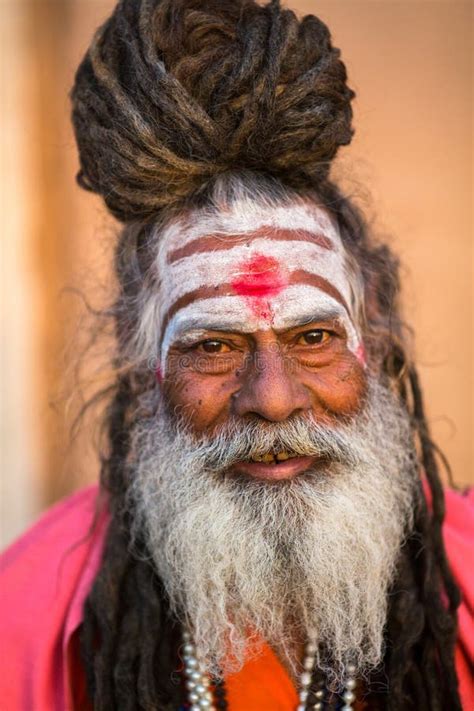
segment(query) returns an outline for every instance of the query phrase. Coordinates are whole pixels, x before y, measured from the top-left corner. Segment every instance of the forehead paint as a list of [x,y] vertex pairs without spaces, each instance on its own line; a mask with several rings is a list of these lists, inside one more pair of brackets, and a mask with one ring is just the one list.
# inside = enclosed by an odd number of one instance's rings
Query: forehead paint
[[272,311],[269,298],[276,296],[288,284],[288,276],[286,271],[276,258],[257,253],[251,258],[237,265],[237,275],[231,282],[231,287],[236,294],[245,298],[249,307],[255,314],[271,324],[272,320]]
[[[262,257],[273,261],[274,269],[283,270],[289,275],[298,271],[305,271],[323,278],[330,283],[340,292],[347,303],[351,304],[351,293],[350,284],[346,275],[346,268],[344,255],[339,249],[331,251],[320,247],[317,243],[288,241],[257,238],[250,237],[244,242],[226,249],[214,249],[213,251],[193,253],[171,264],[167,264],[165,254],[158,270],[161,276],[161,304],[162,312],[161,321],[165,320],[167,312],[186,295],[203,288],[226,287],[231,290],[233,284],[240,282],[248,284],[255,274],[260,274],[259,281],[265,277],[266,270],[260,270],[259,263]],[[272,270],[269,270],[268,279],[272,279]]]
[[160,241],[156,265],[160,281],[159,299],[149,306],[142,322],[144,327],[153,325],[161,334],[161,364],[164,371],[169,346],[189,330],[201,327],[203,323],[227,323],[230,331],[251,332],[271,327],[284,329],[292,327],[303,315],[329,307],[336,312],[347,333],[348,346],[361,360],[360,339],[353,321],[351,284],[348,277],[346,257],[339,234],[327,214],[317,207],[304,205],[264,208],[249,202],[217,215],[198,214],[184,223],[175,223],[165,230]]
[[[260,238],[265,239],[288,241],[306,241],[312,244],[316,244],[324,249],[335,250],[335,245],[331,239],[321,233],[301,229],[293,230],[285,230],[277,229],[273,227],[266,226],[252,232],[252,239]],[[192,241],[192,250],[193,254],[207,252],[215,250],[216,242],[219,242],[219,249],[229,249],[239,243],[244,243],[246,234],[235,234],[223,236],[222,234],[217,233],[200,237]],[[171,264],[187,256],[188,250],[188,245],[181,247],[168,252],[167,257],[168,264]]]
[[[197,300],[207,299],[233,295],[235,293],[231,284],[223,284],[216,286],[210,286],[187,292],[184,296],[174,302],[165,314],[161,321],[161,329],[163,333],[169,322],[177,312]],[[346,310],[348,316],[351,315],[350,307],[344,297],[336,287],[324,278],[318,275],[314,275],[304,270],[295,270],[289,274],[288,285],[304,285],[313,286],[332,297]],[[145,309],[142,321],[144,321],[147,310]]]
[[199,239],[214,234],[221,234],[224,243],[227,235],[237,235],[254,234],[264,229],[269,230],[285,230],[295,232],[299,230],[325,235],[333,244],[341,245],[340,237],[331,219],[325,211],[313,205],[298,204],[287,206],[275,206],[267,207],[259,205],[250,200],[242,200],[234,203],[232,208],[217,214],[208,214],[203,211],[198,214],[192,213],[185,219],[171,223],[164,231],[160,241],[166,253],[172,255],[173,251],[182,249],[186,245]]
[[279,293],[288,282],[288,277],[282,265],[273,257],[257,253],[253,257],[237,265],[237,273],[235,277],[231,282],[232,289],[239,295],[254,298],[270,297]]

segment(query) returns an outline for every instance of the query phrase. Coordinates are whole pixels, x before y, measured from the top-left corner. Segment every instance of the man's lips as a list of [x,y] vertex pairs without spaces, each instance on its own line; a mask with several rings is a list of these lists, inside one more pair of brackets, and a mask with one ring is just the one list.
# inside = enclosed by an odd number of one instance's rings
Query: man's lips
[[270,480],[275,481],[279,480],[290,479],[307,470],[316,462],[317,457],[313,456],[302,456],[293,458],[275,464],[262,462],[248,461],[242,461],[235,464],[232,468],[234,471],[259,479]]

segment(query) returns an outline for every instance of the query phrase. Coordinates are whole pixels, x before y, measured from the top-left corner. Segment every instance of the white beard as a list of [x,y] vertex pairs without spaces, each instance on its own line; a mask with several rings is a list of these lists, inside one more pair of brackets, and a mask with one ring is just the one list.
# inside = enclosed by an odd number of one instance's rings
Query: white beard
[[[248,657],[256,653],[261,638],[280,651],[294,670],[299,664],[294,643],[314,635],[320,647],[316,663],[335,680],[340,680],[344,664],[351,660],[363,674],[381,662],[388,593],[403,541],[411,526],[417,478],[408,414],[391,393],[380,385],[371,381],[367,402],[361,414],[344,424],[325,428],[306,415],[281,423],[232,423],[210,440],[197,438],[168,418],[162,405],[158,416],[138,422],[132,433],[134,460],[133,479],[127,496],[135,535],[143,535],[157,572],[163,581],[174,613],[191,628],[200,657],[209,671],[236,672]],[[274,448],[306,454],[325,453],[328,463],[290,481],[264,482],[231,475],[225,472],[233,462],[266,452]]]

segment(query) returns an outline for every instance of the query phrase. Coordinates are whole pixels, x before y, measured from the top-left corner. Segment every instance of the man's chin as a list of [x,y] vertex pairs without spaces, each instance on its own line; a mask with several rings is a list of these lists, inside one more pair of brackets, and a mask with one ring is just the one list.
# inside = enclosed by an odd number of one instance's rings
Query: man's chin
[[231,471],[241,475],[248,476],[252,478],[267,481],[279,481],[292,479],[314,467],[319,459],[315,456],[303,456],[299,457],[293,457],[284,461],[273,463],[254,461],[242,461],[237,463],[232,466]]

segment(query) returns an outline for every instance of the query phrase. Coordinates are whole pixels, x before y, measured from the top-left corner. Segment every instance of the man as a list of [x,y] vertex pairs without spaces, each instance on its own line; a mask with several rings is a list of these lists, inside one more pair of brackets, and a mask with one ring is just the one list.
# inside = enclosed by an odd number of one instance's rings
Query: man
[[324,25],[312,15],[299,20],[275,0],[262,8],[251,0],[123,0],[96,36],[78,71],[72,95],[74,123],[81,159],[80,184],[101,194],[112,213],[124,223],[115,258],[119,289],[114,310],[117,338],[115,394],[108,411],[109,450],[102,466],[100,494],[92,488],[59,505],[4,556],[5,635],[10,647],[2,697],[7,709],[287,709],[469,709],[474,701],[468,663],[473,640],[466,576],[467,535],[472,522],[469,498],[441,489],[434,448],[429,437],[416,370],[408,356],[397,304],[397,263],[386,246],[375,244],[357,210],[329,179],[329,168],[339,146],[350,142],[353,92],[346,85],[346,71]]

